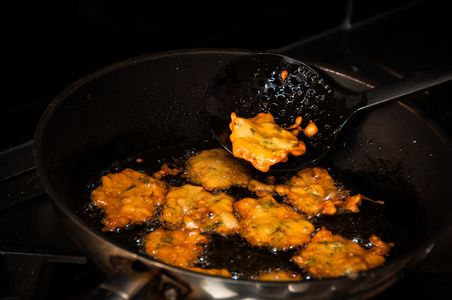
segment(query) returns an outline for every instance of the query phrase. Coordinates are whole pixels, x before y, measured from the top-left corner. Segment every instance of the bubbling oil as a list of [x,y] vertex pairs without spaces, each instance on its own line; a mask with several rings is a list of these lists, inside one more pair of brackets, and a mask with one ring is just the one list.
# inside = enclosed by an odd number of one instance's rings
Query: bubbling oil
[[[170,163],[182,168],[188,158],[205,149],[219,148],[219,144],[215,139],[194,144],[183,144],[172,147],[164,147],[150,150],[139,155],[114,164],[105,170],[100,171],[94,179],[87,184],[86,200],[78,211],[79,216],[95,230],[111,241],[130,251],[149,258],[144,249],[146,235],[162,225],[159,218],[161,207],[151,219],[141,224],[128,226],[115,232],[101,232],[103,213],[90,202],[89,195],[91,190],[98,186],[101,175],[129,168],[151,175],[160,170],[163,163]],[[254,279],[263,272],[281,270],[301,274],[304,279],[309,279],[306,273],[292,261],[292,257],[301,247],[278,251],[267,247],[258,247],[250,245],[247,241],[237,234],[222,236],[214,233],[209,236],[209,243],[204,246],[204,250],[196,267],[226,269],[237,279]],[[318,230],[323,226],[334,233],[356,241],[366,248],[370,234],[375,234],[385,240],[397,243],[397,221],[393,221],[396,216],[388,213],[388,208],[384,205],[364,201],[360,208],[360,213],[345,213],[332,216],[316,216],[308,219]],[[256,197],[245,188],[235,187],[223,191],[233,196],[237,201],[247,197]],[[184,176],[179,175],[168,175],[162,179],[170,186],[174,187],[181,186],[188,183]],[[278,174],[277,183],[283,183],[292,177],[295,173]],[[264,181],[267,175],[255,170],[253,176],[256,180]],[[335,179],[334,170],[330,167],[328,169]],[[275,196],[275,200],[282,202],[282,198]],[[364,193],[359,188],[357,192]],[[371,179],[373,174],[369,174]]]

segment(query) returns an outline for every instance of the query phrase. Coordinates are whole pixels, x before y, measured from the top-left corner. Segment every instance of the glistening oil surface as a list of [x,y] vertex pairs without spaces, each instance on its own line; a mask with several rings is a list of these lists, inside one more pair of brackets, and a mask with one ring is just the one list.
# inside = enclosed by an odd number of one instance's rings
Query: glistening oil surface
[[[413,205],[416,195],[412,194],[412,187],[397,181],[397,170],[388,169],[371,174],[361,174],[342,172],[337,172],[334,168],[334,163],[328,166],[322,166],[328,169],[333,178],[354,194],[360,193],[374,200],[386,202],[382,205],[365,199],[360,207],[360,213],[345,213],[332,216],[325,216],[313,217],[309,219],[318,230],[323,226],[332,232],[353,240],[364,246],[368,243],[368,238],[373,234],[381,237],[383,241],[396,243],[386,260],[390,260],[404,254],[415,246],[421,239],[423,225],[422,218],[422,209],[417,205]],[[165,163],[171,163],[183,167],[186,159],[204,149],[210,149],[219,147],[216,141],[206,141],[191,145],[182,145],[155,149],[114,164],[109,168],[100,172],[87,186],[86,201],[78,212],[79,216],[104,237],[130,251],[147,257],[143,249],[145,235],[162,225],[158,219],[159,211],[155,217],[143,224],[130,226],[115,232],[102,233],[102,212],[90,203],[89,192],[98,186],[100,177],[108,173],[120,172],[125,168],[131,168],[151,176]],[[305,277],[304,271],[291,261],[291,257],[295,254],[298,248],[285,251],[275,251],[271,249],[251,246],[237,234],[224,237],[213,233],[200,259],[199,267],[212,268],[226,268],[236,279],[251,279],[262,272],[276,270],[294,271]],[[256,197],[246,189],[236,187],[225,191],[238,201],[245,197]],[[180,186],[188,182],[179,175],[173,176],[169,175],[163,179],[171,186]],[[284,182],[294,174],[278,174],[278,182]],[[263,173],[255,171],[255,178],[262,180],[267,176]],[[276,201],[283,201],[280,197],[275,196]]]

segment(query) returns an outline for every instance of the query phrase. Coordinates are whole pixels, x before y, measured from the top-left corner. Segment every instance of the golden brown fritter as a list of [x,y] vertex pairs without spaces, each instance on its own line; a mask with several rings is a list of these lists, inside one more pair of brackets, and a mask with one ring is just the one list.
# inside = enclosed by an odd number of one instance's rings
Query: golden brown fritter
[[185,230],[198,229],[202,232],[225,234],[233,233],[237,231],[239,224],[233,213],[233,198],[224,193],[214,194],[208,192],[202,187],[188,184],[181,187],[172,187],[166,196],[166,203],[163,208],[162,219],[167,227],[174,229],[180,229]]
[[188,159],[186,165],[187,165],[185,175],[191,183],[198,185],[202,185],[205,189],[209,191],[221,189],[226,189],[232,186],[237,186],[246,187],[251,177],[249,169],[226,150],[218,148],[218,149],[205,150],[198,154]]
[[207,237],[203,236],[198,229],[184,231],[178,230],[174,231],[170,230],[165,230],[162,226],[146,236],[145,249],[148,255],[160,261],[173,266],[186,268],[191,267],[196,263],[199,262],[198,256],[202,253],[203,249],[202,245],[207,243],[208,241]]
[[359,272],[371,269],[381,265],[386,261],[383,255],[387,254],[392,244],[385,243],[375,236],[372,236],[372,240],[377,244],[372,249],[366,250],[357,243],[346,239],[338,235],[334,235],[329,231],[324,228],[317,232],[305,249],[299,251],[298,255],[293,257],[294,261],[314,278],[318,279],[342,276],[349,276],[353,278]]
[[266,195],[270,195],[274,194],[275,190],[275,185],[270,183],[270,184],[263,183],[257,180],[253,179],[251,179],[248,185],[248,190],[254,193],[259,197],[262,197]]
[[94,204],[99,207],[105,212],[105,216],[103,220],[104,226],[103,231],[112,231],[130,224],[140,223],[152,218],[154,215],[158,206],[163,204],[165,196],[167,192],[167,187],[165,183],[134,170],[130,169],[126,169],[121,172],[109,174],[102,176],[100,186],[91,192],[91,199]]
[[297,135],[283,128],[276,124],[272,115],[268,113],[259,113],[256,117],[247,119],[238,117],[234,112],[231,115],[231,122],[229,126],[232,132],[230,136],[233,149],[233,153],[235,157],[242,158],[252,163],[255,168],[263,172],[267,172],[272,166],[278,163],[287,161],[289,154],[296,156],[304,154],[306,150],[304,142],[298,140]]
[[361,195],[350,196],[349,191],[339,188],[325,169],[317,167],[300,170],[296,175],[291,178],[287,184],[276,186],[276,192],[281,196],[286,196],[287,201],[301,212],[310,216],[323,214],[334,215],[338,210],[345,211],[358,212],[361,201]]
[[255,280],[272,281],[298,281],[302,280],[302,279],[301,275],[296,273],[284,271],[273,271],[271,272],[265,272],[256,277]]
[[312,234],[314,230],[314,226],[301,215],[287,205],[278,203],[270,194],[259,199],[245,198],[235,203],[234,207],[241,217],[239,234],[247,240],[251,245],[258,246],[267,246],[279,250],[285,250],[309,242]]
[[387,255],[390,251],[391,247],[395,246],[395,244],[393,243],[387,243],[383,241],[378,237],[376,235],[372,235],[369,239],[369,241],[372,246],[369,250],[369,252],[374,253],[372,254],[383,256]]

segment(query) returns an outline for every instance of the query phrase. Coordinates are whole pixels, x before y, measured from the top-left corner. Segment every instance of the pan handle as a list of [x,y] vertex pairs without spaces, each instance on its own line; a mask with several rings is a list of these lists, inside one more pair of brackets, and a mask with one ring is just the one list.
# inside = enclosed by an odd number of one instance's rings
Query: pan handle
[[114,273],[103,282],[96,287],[85,299],[94,300],[121,300],[132,299],[145,288],[150,291],[156,289],[160,283],[161,277],[158,271],[154,270],[140,271],[136,271],[130,266],[122,266],[117,268],[116,272]]
[[452,80],[452,67],[446,63],[433,69],[416,73],[393,82],[384,84],[373,89],[371,89],[365,92],[365,96],[367,100],[367,104],[364,106],[357,109],[360,110],[364,110],[369,108],[413,93],[422,91]]

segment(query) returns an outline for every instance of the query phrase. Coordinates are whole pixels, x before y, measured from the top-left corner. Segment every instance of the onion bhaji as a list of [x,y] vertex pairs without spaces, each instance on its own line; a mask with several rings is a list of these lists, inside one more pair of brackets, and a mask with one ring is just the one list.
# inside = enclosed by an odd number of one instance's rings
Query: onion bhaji
[[211,233],[215,232],[219,234],[228,234],[236,232],[239,226],[239,222],[235,217],[233,213],[233,205],[234,199],[225,193],[213,194],[205,190],[203,187],[188,184],[181,187],[175,187],[171,188],[166,196],[166,203],[163,207],[162,218],[166,226],[172,229],[179,229],[186,230],[197,229],[203,232]]
[[267,195],[258,199],[248,198],[235,202],[234,207],[237,212],[241,215],[239,234],[247,240],[251,245],[258,246],[265,246],[279,250],[285,250],[297,246],[302,245],[310,241],[314,228],[315,227],[300,214],[287,205],[278,203],[271,195]]
[[209,191],[221,189],[226,189],[232,186],[237,186],[246,187],[251,177],[249,169],[232,155],[224,149],[219,148],[217,149],[205,150],[198,154],[189,158],[186,164],[186,171],[184,176],[188,178],[188,180],[194,184],[201,185],[207,190]]
[[203,245],[207,243],[208,241],[207,237],[201,234],[197,229],[184,231],[180,230],[165,230],[162,226],[147,235],[145,245],[146,253],[150,256],[160,261],[170,265],[184,268],[191,267],[196,263],[199,262],[199,257],[203,250]]
[[350,196],[348,191],[337,186],[335,182],[326,169],[318,167],[302,169],[285,184],[276,186],[275,191],[281,196],[285,196],[288,202],[300,211],[310,216],[323,214],[334,215],[338,210],[342,211],[359,212],[359,206],[361,203],[361,195]]
[[229,125],[231,132],[230,139],[232,143],[233,153],[234,157],[242,158],[252,163],[255,168],[263,172],[267,172],[271,166],[281,162],[287,161],[289,153],[295,156],[303,155],[306,151],[306,146],[304,142],[299,140],[294,133],[281,127],[275,123],[274,118],[270,113],[259,113],[255,118],[239,118],[234,111],[231,115],[231,121]]
[[167,192],[167,185],[163,182],[139,172],[131,169],[126,169],[121,172],[108,174],[101,177],[101,185],[91,192],[91,199],[94,204],[105,212],[105,216],[103,219],[104,226],[103,231],[112,231],[130,224],[134,224],[143,222],[154,217],[157,207],[163,204],[165,196]]
[[301,267],[314,278],[318,279],[344,276],[355,277],[356,273],[374,268],[383,264],[385,261],[384,255],[388,253],[392,243],[385,243],[377,237],[373,235],[370,240],[374,246],[370,249],[366,250],[357,243],[346,239],[339,235],[334,235],[329,231],[324,228],[317,232],[305,249],[300,250],[298,254],[293,257],[294,262]]
[[275,185],[271,183],[263,183],[257,180],[253,179],[251,179],[248,185],[248,190],[251,192],[255,193],[258,197],[262,197],[266,195],[270,195],[274,194],[275,190]]

